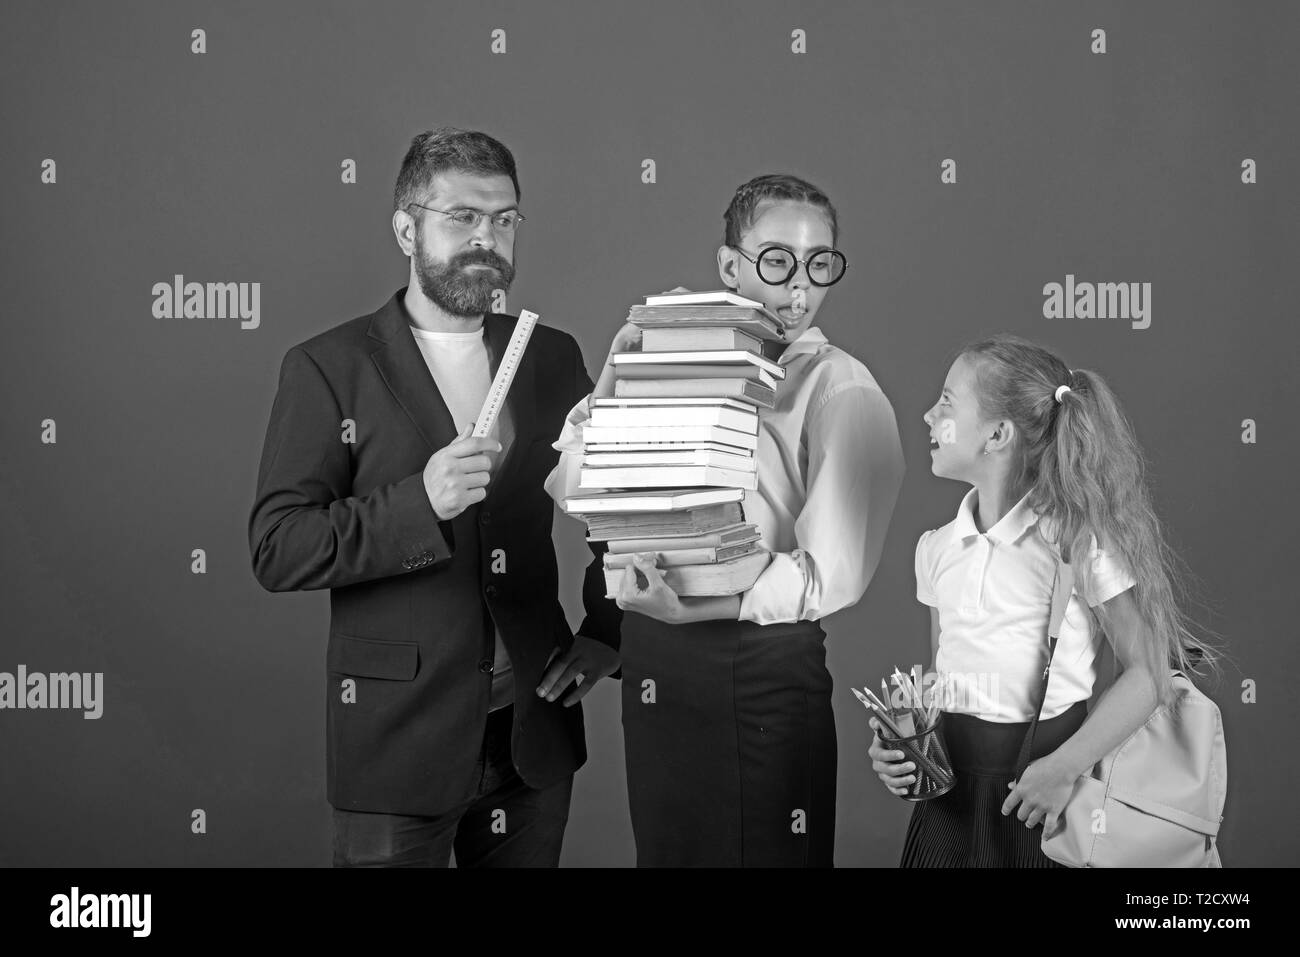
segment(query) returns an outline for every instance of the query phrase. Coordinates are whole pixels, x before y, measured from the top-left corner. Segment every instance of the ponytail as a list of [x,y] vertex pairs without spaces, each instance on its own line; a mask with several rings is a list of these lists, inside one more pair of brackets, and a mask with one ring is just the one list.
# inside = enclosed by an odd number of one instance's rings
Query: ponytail
[[[1048,519],[1049,535],[1074,570],[1083,594],[1091,593],[1091,550],[1098,546],[1136,579],[1131,593],[1147,631],[1140,646],[1161,702],[1171,693],[1170,669],[1190,671],[1202,663],[1215,665],[1219,656],[1209,643],[1196,635],[1180,607],[1188,594],[1185,569],[1169,545],[1151,502],[1144,456],[1129,421],[1112,390],[1096,371],[1068,368],[1057,356],[1017,336],[1001,335],[971,345],[961,353],[975,359],[981,413],[988,419],[1010,419],[1017,432],[1012,487],[1021,495],[1028,494],[1028,505]],[[1110,624],[1104,605],[1087,609],[1095,625],[1108,632]]]

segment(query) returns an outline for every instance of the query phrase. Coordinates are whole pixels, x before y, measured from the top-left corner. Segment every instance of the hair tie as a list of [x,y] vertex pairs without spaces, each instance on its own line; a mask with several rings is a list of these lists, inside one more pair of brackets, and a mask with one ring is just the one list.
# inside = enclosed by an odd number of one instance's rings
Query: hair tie
[[[1063,402],[1063,396],[1065,392],[1073,391],[1071,387],[1067,384],[1063,384],[1056,389],[1054,394],[1055,400],[1058,404]],[[1069,368],[1068,373],[1069,379],[1072,379],[1074,375],[1074,370]]]

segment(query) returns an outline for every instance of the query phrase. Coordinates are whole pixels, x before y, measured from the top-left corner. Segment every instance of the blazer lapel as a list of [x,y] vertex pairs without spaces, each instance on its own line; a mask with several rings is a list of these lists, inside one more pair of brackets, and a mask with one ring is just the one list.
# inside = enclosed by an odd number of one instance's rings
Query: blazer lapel
[[[535,419],[535,365],[530,360],[530,352],[525,350],[523,358],[517,368],[516,375],[507,395],[506,403],[513,425],[514,437],[502,460],[498,464],[489,486],[488,500],[492,500],[506,483],[501,480],[521,454],[520,449],[529,443]],[[517,322],[517,318],[488,312],[484,321],[492,375],[494,380]]]
[[387,386],[429,445],[430,454],[444,447],[456,438],[457,430],[449,410],[410,331],[408,318],[402,299],[406,291],[404,286],[371,319],[367,334],[380,343],[371,357]]
[[[407,290],[404,286],[371,319],[367,334],[379,343],[371,357],[387,386],[429,445],[430,454],[444,447],[456,438],[457,430],[449,410],[409,329],[409,320],[402,300]],[[520,447],[528,445],[535,422],[535,366],[526,350],[506,399],[513,426],[514,438],[497,467],[487,495],[490,500],[505,483],[499,480],[518,458]],[[517,320],[513,317],[489,313],[484,316],[484,333],[490,360],[491,376],[495,377]]]

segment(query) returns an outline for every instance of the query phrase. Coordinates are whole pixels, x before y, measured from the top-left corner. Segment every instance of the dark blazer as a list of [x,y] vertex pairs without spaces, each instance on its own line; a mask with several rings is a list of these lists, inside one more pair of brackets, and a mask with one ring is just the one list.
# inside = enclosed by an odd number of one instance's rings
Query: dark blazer
[[[593,388],[576,341],[568,333],[537,325],[507,398],[516,438],[493,471],[486,499],[449,521],[439,521],[426,494],[422,473],[429,456],[456,438],[454,423],[410,331],[403,287],[378,312],[343,323],[289,349],[284,357],[261,460],[249,531],[253,573],[269,591],[330,589],[331,616],[326,658],[327,798],[336,808],[413,815],[439,815],[474,794],[473,770],[483,739],[492,673],[495,622],[515,670],[513,757],[522,779],[532,787],[542,788],[572,774],[586,759],[582,709],[544,701],[533,693],[554,648],[566,649],[574,639],[558,600],[558,577],[551,535],[554,504],[543,486],[560,453],[553,449],[570,407]],[[578,632],[617,647],[620,612],[604,595],[600,551],[597,547],[583,590],[589,614]],[[483,326],[495,372],[517,318],[488,313]],[[343,442],[345,419],[355,422],[355,442]],[[355,681],[355,702],[344,702],[344,680]]]

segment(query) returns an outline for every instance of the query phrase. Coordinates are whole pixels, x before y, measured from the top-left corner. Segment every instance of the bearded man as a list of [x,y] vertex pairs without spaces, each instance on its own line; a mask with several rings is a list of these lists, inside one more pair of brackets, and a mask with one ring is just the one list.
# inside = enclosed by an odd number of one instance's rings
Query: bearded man
[[488,437],[470,435],[517,319],[491,310],[513,282],[521,196],[513,155],[485,133],[443,128],[415,136],[396,180],[392,224],[399,247],[410,259],[409,282],[376,312],[335,326],[289,349],[283,357],[248,526],[253,575],[269,591],[330,589],[330,625],[326,651],[326,796],[333,809],[334,866],[446,866],[454,849],[457,866],[557,866],[575,772],[587,758],[580,700],[598,680],[618,671],[618,610],[606,599],[599,553],[586,572],[587,615],[575,638],[557,598],[558,576],[551,536],[553,504],[543,485],[559,456],[552,444],[573,404],[593,389],[577,343],[569,334],[537,325],[500,415]]

